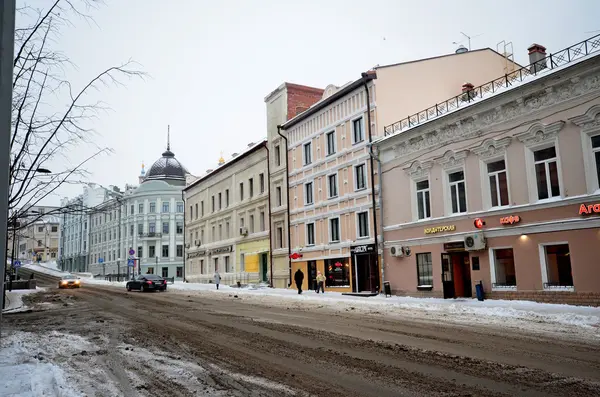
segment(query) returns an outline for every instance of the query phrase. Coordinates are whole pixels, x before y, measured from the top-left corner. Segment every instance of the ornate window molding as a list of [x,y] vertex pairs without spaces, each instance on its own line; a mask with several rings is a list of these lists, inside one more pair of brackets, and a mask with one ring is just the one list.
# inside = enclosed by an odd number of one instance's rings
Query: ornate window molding
[[512,136],[499,139],[495,140],[490,138],[485,140],[477,147],[470,149],[470,151],[479,156],[483,160],[487,160],[491,158],[496,157],[502,156],[506,153],[506,149],[510,144],[512,140]]
[[556,140],[558,134],[565,124],[565,121],[559,121],[549,124],[542,124],[537,122],[531,125],[528,130],[515,136],[527,147],[530,147],[545,143]]
[[444,170],[460,167],[464,167],[465,163],[465,160],[468,155],[468,150],[462,150],[457,152],[451,151],[453,150],[448,150],[443,156],[436,159],[436,162],[440,164]]
[[409,177],[414,180],[417,179],[425,178],[429,173],[434,164],[433,161],[427,161],[423,162],[416,160],[409,167],[404,169],[404,170]]
[[573,123],[581,127],[584,133],[589,134],[593,134],[600,131],[600,105],[595,105],[591,107],[582,115],[571,118],[570,119]]
[[592,194],[596,192],[600,191],[600,182],[597,171],[597,167],[595,155],[595,150],[592,146],[591,138],[600,134],[600,105],[594,105],[587,110],[584,114],[569,119],[575,124],[580,127],[581,140],[583,152],[584,169],[586,180],[586,185],[588,194]]

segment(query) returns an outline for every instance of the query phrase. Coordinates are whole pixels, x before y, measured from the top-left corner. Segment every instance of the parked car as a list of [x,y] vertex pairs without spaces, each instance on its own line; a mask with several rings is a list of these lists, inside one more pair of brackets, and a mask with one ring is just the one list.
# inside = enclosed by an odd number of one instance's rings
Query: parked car
[[156,275],[148,274],[143,275],[139,275],[134,279],[126,283],[126,289],[129,291],[134,290],[140,290],[141,292],[152,291],[166,291],[167,287],[167,280],[164,278]]
[[58,284],[58,288],[60,289],[67,288],[80,288],[81,284],[80,279],[73,275],[68,274],[62,277],[61,278]]

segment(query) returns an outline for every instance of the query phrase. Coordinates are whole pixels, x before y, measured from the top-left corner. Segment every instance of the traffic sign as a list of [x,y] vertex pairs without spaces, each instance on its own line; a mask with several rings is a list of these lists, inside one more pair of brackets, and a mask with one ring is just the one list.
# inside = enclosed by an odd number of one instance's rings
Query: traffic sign
[[130,267],[134,267],[135,265],[135,260],[133,259],[128,259],[127,265]]
[[103,258],[99,258],[98,261],[98,263],[103,263],[104,261],[104,259]]
[[13,267],[16,269],[20,268],[22,264],[21,263],[21,262],[17,260],[17,261],[14,262]]
[[135,254],[135,250],[131,248],[129,251],[129,255],[134,255]]

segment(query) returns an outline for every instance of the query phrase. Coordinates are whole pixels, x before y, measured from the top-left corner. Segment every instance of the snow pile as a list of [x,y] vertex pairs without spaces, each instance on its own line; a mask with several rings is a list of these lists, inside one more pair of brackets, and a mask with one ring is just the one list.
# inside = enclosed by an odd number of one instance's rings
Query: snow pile
[[29,308],[23,305],[22,298],[25,294],[26,295],[39,292],[44,290],[44,288],[37,287],[36,289],[28,289],[20,290],[6,291],[6,306],[2,313],[15,313],[25,311]]
[[41,264],[42,263],[38,264],[25,264],[21,267],[25,268],[42,273],[52,276],[58,277],[62,277],[64,275],[68,274],[68,272],[64,272],[58,269],[57,266],[47,266],[47,263]]

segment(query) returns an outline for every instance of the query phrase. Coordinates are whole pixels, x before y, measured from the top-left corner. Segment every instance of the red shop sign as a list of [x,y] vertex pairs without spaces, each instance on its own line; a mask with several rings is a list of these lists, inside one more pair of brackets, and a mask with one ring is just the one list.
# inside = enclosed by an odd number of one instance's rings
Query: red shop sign
[[503,225],[512,225],[520,222],[521,220],[520,216],[516,215],[512,215],[508,216],[500,218],[500,223]]
[[582,215],[586,215],[594,213],[600,213],[600,204],[590,204],[588,205],[582,204],[580,205],[579,214]]

